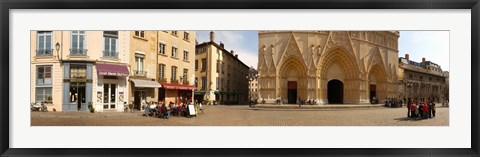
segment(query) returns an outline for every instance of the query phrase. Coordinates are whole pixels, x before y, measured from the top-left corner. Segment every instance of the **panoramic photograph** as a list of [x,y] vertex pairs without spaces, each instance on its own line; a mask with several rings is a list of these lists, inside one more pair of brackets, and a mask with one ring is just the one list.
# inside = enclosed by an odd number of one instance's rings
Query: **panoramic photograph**
[[140,31],[130,30],[106,31],[72,30],[39,30],[30,32],[30,101],[31,126],[449,126],[449,31],[353,31],[260,30],[256,31],[176,30]]

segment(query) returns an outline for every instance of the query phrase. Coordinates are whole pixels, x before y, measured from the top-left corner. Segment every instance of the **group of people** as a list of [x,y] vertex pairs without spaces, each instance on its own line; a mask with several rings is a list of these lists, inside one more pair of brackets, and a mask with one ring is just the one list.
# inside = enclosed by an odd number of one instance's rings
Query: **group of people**
[[427,119],[435,117],[436,111],[436,107],[434,102],[430,100],[426,101],[419,101],[416,99],[415,99],[412,101],[408,100],[407,108],[408,110],[407,116],[410,118],[417,119]]
[[160,104],[154,105],[157,104],[153,102],[149,102],[147,106],[145,106],[145,116],[150,117],[150,116],[168,119],[170,115],[177,116],[181,116],[190,117],[189,110],[188,106],[189,102],[182,103],[179,105],[175,103],[171,102],[167,105],[163,102],[158,103]]
[[402,107],[403,103],[403,100],[398,98],[385,98],[385,107],[391,107],[393,108],[398,107]]

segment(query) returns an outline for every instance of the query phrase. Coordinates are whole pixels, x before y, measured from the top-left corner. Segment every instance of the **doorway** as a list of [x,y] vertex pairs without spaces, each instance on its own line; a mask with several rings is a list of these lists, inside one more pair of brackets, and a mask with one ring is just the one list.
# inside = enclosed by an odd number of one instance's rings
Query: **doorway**
[[335,79],[328,82],[328,90],[327,95],[329,104],[342,104],[343,102],[343,83],[339,80],[338,80]]
[[117,96],[116,91],[117,93],[117,85],[115,84],[104,84],[104,88],[103,92],[104,96],[103,101],[104,99],[103,109],[116,109]]
[[373,100],[373,97],[377,97],[376,94],[376,85],[374,84],[370,84],[369,91],[370,89],[370,100]]
[[297,96],[297,82],[295,81],[288,81],[288,104],[296,104]]
[[70,88],[70,102],[72,105],[75,104],[78,111],[86,109],[85,106],[86,102],[85,98],[86,92],[86,87],[85,83],[71,83]]
[[144,102],[145,104],[146,98],[146,91],[134,91],[134,109],[141,110],[141,106]]

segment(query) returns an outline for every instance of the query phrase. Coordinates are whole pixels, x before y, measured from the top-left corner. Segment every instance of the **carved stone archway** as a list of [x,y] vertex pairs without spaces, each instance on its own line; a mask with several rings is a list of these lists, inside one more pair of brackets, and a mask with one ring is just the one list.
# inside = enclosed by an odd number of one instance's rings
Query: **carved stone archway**
[[359,68],[354,56],[345,49],[341,47],[333,48],[322,56],[318,65],[320,79],[319,80],[320,89],[319,93],[320,103],[328,103],[327,96],[327,84],[329,80],[336,79],[329,76],[332,67],[336,67],[338,66],[341,72],[344,85],[343,103],[359,103]]
[[[368,70],[367,85],[375,85],[375,87],[376,91],[375,91],[377,99],[380,100],[384,100],[387,96],[388,98],[388,76],[386,71],[383,65],[377,64],[375,64]],[[371,93],[370,88],[367,88],[369,93]]]
[[297,85],[297,90],[296,94],[298,98],[306,99],[307,95],[307,70],[306,66],[302,60],[295,56],[291,56],[287,58],[286,57],[279,70],[277,76],[277,97],[279,96],[284,100],[286,100],[288,96],[288,81],[295,81]]

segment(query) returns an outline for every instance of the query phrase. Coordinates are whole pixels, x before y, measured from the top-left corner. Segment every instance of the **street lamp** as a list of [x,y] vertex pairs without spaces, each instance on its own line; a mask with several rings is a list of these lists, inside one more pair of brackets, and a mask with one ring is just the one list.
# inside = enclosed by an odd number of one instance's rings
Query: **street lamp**
[[[57,52],[56,56],[58,57],[59,55],[59,53],[60,45],[58,41],[55,45],[56,52]],[[56,58],[58,59],[60,58]]]

